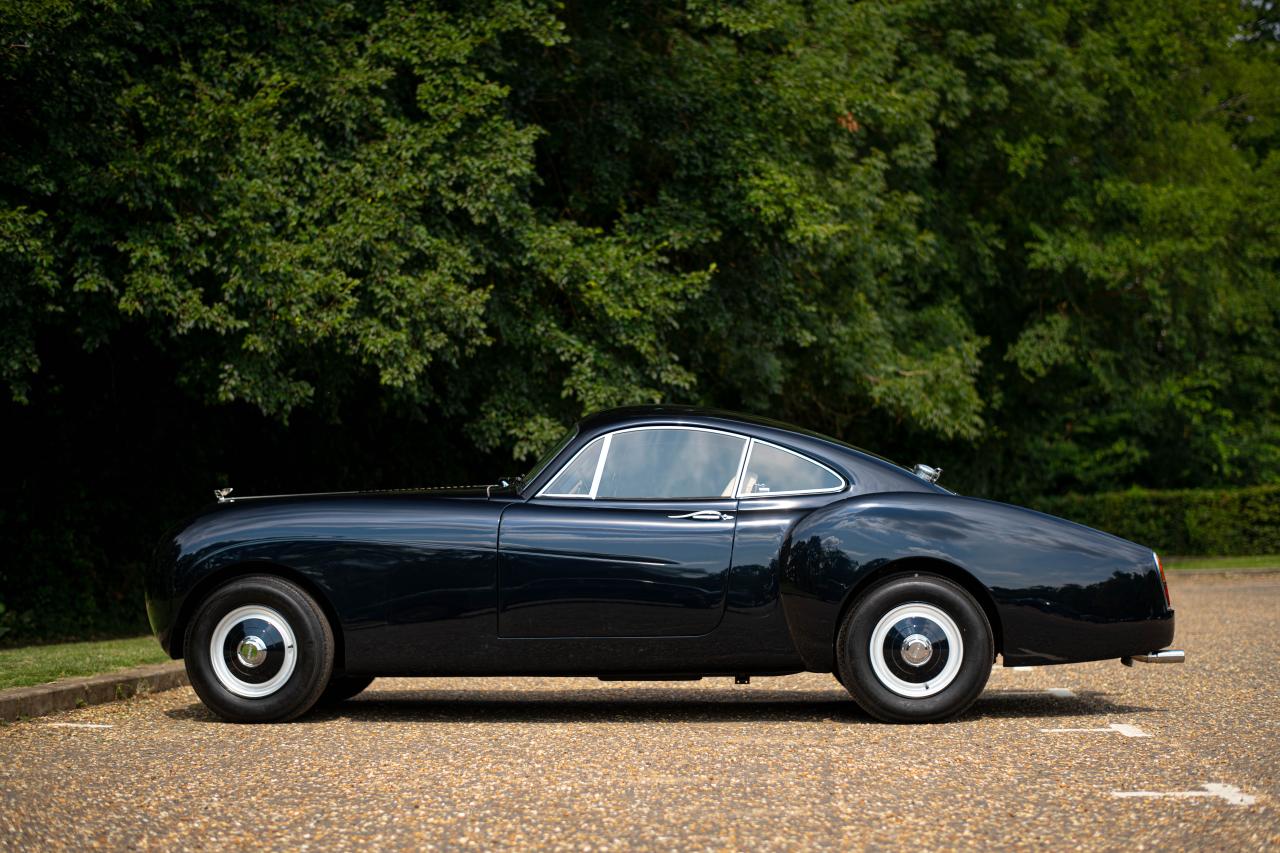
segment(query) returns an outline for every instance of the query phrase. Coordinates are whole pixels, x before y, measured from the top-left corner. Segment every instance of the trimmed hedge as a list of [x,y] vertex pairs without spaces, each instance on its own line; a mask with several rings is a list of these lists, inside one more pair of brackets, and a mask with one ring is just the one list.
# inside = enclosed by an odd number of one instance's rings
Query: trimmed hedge
[[1030,503],[1037,510],[1069,519],[1151,547],[1162,554],[1181,555],[1243,555],[1280,553],[1280,484],[1239,489],[1162,491],[1138,489],[1090,495],[1045,496]]

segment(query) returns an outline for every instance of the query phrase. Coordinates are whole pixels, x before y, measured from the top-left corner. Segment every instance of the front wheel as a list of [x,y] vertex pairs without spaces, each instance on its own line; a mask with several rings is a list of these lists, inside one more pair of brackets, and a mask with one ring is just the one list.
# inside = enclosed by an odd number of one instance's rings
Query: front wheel
[[984,612],[968,591],[940,576],[916,574],[892,577],[866,592],[849,611],[836,640],[837,676],[864,711],[886,722],[935,722],[958,716],[976,700],[988,680],[994,656],[993,632]]
[[328,620],[313,598],[292,582],[274,576],[256,575],[236,579],[215,590],[195,613],[186,633],[184,651],[187,672],[194,690],[207,707],[220,716],[233,722],[272,722],[289,720],[310,710],[330,682],[334,656],[334,637]]

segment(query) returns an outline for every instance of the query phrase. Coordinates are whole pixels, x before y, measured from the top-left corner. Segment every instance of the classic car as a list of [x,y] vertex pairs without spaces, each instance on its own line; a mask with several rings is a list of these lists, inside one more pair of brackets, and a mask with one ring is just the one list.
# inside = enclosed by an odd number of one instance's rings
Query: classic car
[[1006,667],[1102,660],[1178,662],[1184,653],[1170,648],[1175,622],[1159,557],[1148,547],[1029,509],[955,494],[936,484],[939,471],[921,464],[910,470],[839,441],[763,418],[686,407],[652,406],[611,410],[585,418],[522,478],[477,487],[243,497],[221,488],[216,501],[163,540],[145,586],[149,620],[165,651],[185,661],[193,688],[212,712],[233,721],[282,721],[356,694],[378,676],[588,676],[616,680],[690,679],[831,672],[867,713],[883,721],[924,722],[953,718],[975,702],[998,658]]

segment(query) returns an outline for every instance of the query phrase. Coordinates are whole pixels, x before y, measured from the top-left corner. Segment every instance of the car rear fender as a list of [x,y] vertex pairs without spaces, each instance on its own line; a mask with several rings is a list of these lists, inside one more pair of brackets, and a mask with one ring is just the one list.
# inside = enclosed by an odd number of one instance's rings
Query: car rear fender
[[1152,552],[1148,548],[1075,523],[1011,505],[953,495],[912,492],[855,496],[814,511],[796,524],[784,554],[780,589],[792,636],[807,666],[820,672],[831,668],[833,641],[845,611],[869,585],[893,573],[928,570],[953,579],[969,590],[987,611],[1006,663],[1049,663],[1123,656],[1125,644],[1158,640],[1154,634],[1129,639],[1128,625],[1136,632],[1152,620],[1167,620],[1171,636],[1172,612],[1167,609]]

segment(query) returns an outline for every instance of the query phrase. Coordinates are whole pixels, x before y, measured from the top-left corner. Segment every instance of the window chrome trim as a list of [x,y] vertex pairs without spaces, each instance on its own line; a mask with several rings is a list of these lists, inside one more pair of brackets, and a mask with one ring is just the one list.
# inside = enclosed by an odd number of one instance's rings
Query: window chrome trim
[[589,492],[589,498],[595,501],[605,464],[610,449],[613,433],[608,433],[604,437],[602,446],[594,473],[591,486]]
[[[535,497],[586,500],[596,500],[598,489],[613,436],[620,433],[659,430],[677,430],[706,432],[728,436],[742,441],[743,445],[732,490],[729,495],[710,496],[690,498],[611,498],[607,500],[630,501],[667,501],[733,500],[737,494],[749,454],[750,447],[755,438],[726,430],[690,425],[664,424],[627,427],[611,431],[590,441],[562,466]],[[576,459],[600,440],[604,441],[594,474],[590,494],[574,494],[552,493],[547,490]]]
[[727,496],[722,495],[721,498],[735,498],[741,486],[747,463],[754,438],[749,436],[741,436],[747,439],[744,443],[743,449],[740,457],[735,480],[731,483],[730,494]]
[[775,491],[756,493],[742,493],[740,489],[747,465],[750,459],[749,454],[744,461],[744,467],[739,473],[739,490],[734,493],[738,499],[748,499],[808,495],[831,494],[841,492],[848,488],[848,481],[839,473],[823,463],[801,453],[779,445],[752,437],[749,443],[752,450],[756,444],[764,445],[799,458],[828,472],[839,481],[839,485],[822,489]]

